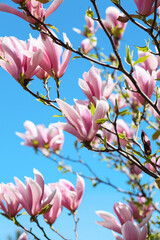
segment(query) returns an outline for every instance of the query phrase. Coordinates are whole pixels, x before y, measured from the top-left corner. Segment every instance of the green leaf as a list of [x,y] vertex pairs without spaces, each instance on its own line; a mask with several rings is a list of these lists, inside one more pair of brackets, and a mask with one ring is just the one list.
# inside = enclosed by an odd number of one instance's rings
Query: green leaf
[[120,133],[118,134],[119,138],[124,139],[125,139],[125,134],[122,134]]
[[126,45],[126,60],[128,64],[132,66],[133,50],[131,54],[130,51],[129,46],[127,47]]
[[90,108],[92,116],[94,116],[95,111],[95,107],[93,103],[91,103],[91,107]]
[[148,52],[149,51],[149,47],[148,46],[140,47],[136,46],[138,50],[142,51],[143,52]]
[[138,63],[142,63],[146,61],[150,56],[151,55],[147,55],[147,56],[140,57],[138,60],[134,62],[133,66],[137,64]]
[[127,111],[129,110],[127,109],[124,110],[120,112],[119,113],[120,116],[129,115],[131,115],[131,113]]
[[106,122],[108,120],[105,118],[101,118],[103,119],[99,119],[95,122],[98,124],[102,124]]
[[[153,22],[153,19],[149,19],[147,22],[148,24],[152,26]],[[154,27],[157,27],[157,22],[155,22],[154,25]]]
[[156,131],[152,136],[152,139],[155,140],[160,136],[160,130]]
[[50,28],[55,30],[59,33],[58,27],[57,29],[55,26],[54,26],[50,24],[45,24],[50,27]]
[[64,115],[53,115],[53,117],[64,117]]
[[131,14],[130,16],[133,18],[141,19],[141,16],[139,15]]
[[137,151],[134,149],[132,149],[135,154],[139,156],[144,158],[142,154],[138,151]]
[[94,14],[92,10],[91,9],[90,7],[86,12],[86,15],[89,17],[93,18]]
[[63,166],[59,165],[57,168],[60,173],[63,169]]
[[39,213],[41,215],[43,215],[49,212],[52,206],[51,204],[46,204],[48,205],[45,205]]
[[80,56],[76,56],[72,58],[72,60],[76,59],[81,58]]

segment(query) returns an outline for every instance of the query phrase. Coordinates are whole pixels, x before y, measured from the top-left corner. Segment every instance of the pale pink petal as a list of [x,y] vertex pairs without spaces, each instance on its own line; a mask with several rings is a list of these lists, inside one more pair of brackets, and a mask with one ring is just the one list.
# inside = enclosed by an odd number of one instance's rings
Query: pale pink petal
[[57,102],[63,113],[69,122],[71,124],[76,128],[79,133],[83,135],[83,134],[85,130],[83,124],[82,126],[82,122],[81,118],[75,109],[71,106],[65,102],[59,99],[56,99]]
[[33,170],[35,177],[35,181],[38,183],[42,190],[43,193],[44,191],[44,180],[43,176],[38,170],[34,168]]
[[140,234],[140,239],[138,240],[146,240],[147,235],[148,231],[147,226],[145,224]]
[[45,14],[45,18],[46,18],[56,10],[61,4],[64,0],[54,0],[51,4],[47,10]]
[[139,225],[140,228],[144,226],[150,219],[152,216],[152,211],[148,213],[148,214],[142,221]]
[[32,23],[33,21],[21,12],[16,9],[13,8],[7,4],[1,3],[0,4],[0,11],[6,12],[16,15],[21,18],[24,19],[24,20]]
[[63,123],[59,122],[52,125],[54,125],[54,126],[59,128],[75,136],[80,140],[83,140],[83,137],[79,134],[77,130],[69,124],[67,123]]
[[134,225],[132,222],[128,221],[123,225],[121,231],[122,229],[122,234],[125,240],[139,240],[140,232],[140,231],[137,225]]
[[95,222],[102,226],[107,228],[116,232],[121,233],[121,226],[118,221],[113,214],[109,213],[110,212],[100,211],[96,211],[96,214],[102,218],[103,219],[105,220],[103,221],[101,221]]
[[119,202],[120,203],[115,203],[114,206],[114,211],[116,214],[122,225],[126,222],[129,221],[133,222],[133,217],[131,209],[129,206],[123,203]]

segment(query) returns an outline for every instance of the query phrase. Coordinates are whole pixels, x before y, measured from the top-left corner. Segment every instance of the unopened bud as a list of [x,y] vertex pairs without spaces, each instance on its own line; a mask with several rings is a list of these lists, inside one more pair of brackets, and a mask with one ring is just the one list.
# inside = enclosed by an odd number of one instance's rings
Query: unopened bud
[[141,138],[144,146],[144,150],[146,155],[150,155],[151,153],[151,144],[149,138],[143,130],[142,129]]

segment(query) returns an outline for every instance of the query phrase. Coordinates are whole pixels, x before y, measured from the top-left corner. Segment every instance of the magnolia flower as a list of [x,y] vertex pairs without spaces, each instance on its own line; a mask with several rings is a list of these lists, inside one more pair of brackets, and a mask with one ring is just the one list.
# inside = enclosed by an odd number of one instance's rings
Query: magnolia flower
[[[56,192],[54,197],[50,203],[51,207],[49,211],[47,213],[43,214],[43,216],[45,220],[48,224],[52,225],[58,217],[62,210],[62,196],[60,190],[57,188],[54,188],[54,192],[55,190],[56,189]],[[52,191],[50,187],[46,185],[45,184],[44,195],[44,199],[52,193]]]
[[79,85],[82,90],[89,100],[95,105],[96,101],[95,98],[99,100],[103,97],[107,99],[109,98],[114,89],[116,83],[113,83],[113,81],[111,77],[111,75],[109,75],[108,80],[108,82],[102,82],[102,81],[99,70],[97,68],[93,67],[88,71],[90,72],[85,72],[83,75],[84,81],[83,79],[79,79]]
[[[153,5],[155,2],[155,0],[134,0],[135,3],[137,7],[140,14],[146,16],[147,16],[151,15],[154,11],[155,6]],[[160,5],[160,1],[158,0],[157,3],[157,9]]]
[[120,237],[120,236],[113,232],[114,237],[118,240],[146,240],[147,234],[147,226],[145,225],[141,231],[140,228],[135,224],[129,221],[128,221],[122,226],[121,230],[123,238]]
[[113,35],[114,39],[120,40],[118,39],[122,38],[124,31],[126,27],[127,23],[120,22],[118,19],[118,17],[122,16],[122,17],[126,16],[120,12],[118,8],[114,7],[108,7],[106,10],[106,19],[104,20],[103,21],[104,26],[106,27],[108,31],[112,31],[110,30],[115,29],[115,32],[114,30]]
[[[37,43],[40,49],[42,50],[43,54],[43,58],[39,65],[44,70],[51,76],[55,77],[56,78],[61,78],[64,74],[69,63],[71,56],[72,52],[66,49],[65,49],[62,55],[62,47],[61,46],[56,44],[51,38],[46,35],[42,33],[41,33],[38,39],[38,43]],[[70,46],[70,43],[66,35],[65,34],[63,35],[65,43],[69,44]],[[60,62],[61,54],[62,56],[62,63],[60,63]],[[54,32],[51,33],[56,37],[57,37]]]
[[[133,138],[133,133],[134,133],[132,129],[130,129],[127,123],[122,119],[118,119],[116,123],[117,132],[120,134],[125,134],[126,138],[130,139]],[[126,140],[122,138],[120,138],[120,144],[125,147],[127,143],[127,140]],[[117,137],[115,135],[115,141],[117,141]]]
[[[100,134],[104,139],[106,136],[107,142],[111,143],[115,140],[114,129],[113,124],[109,123],[110,122],[106,122],[102,125],[103,127],[101,131],[102,131],[102,134]],[[107,130],[108,128],[108,132]]]
[[108,103],[104,100],[102,100],[98,101],[95,110],[94,116],[92,118],[92,115],[90,111],[86,105],[75,102],[75,106],[71,106],[65,102],[59,99],[56,99],[57,102],[59,106],[66,118],[68,122],[69,123],[58,123],[52,124],[55,126],[62,129],[63,130],[68,132],[75,136],[81,141],[86,141],[91,142],[95,136],[99,129],[100,125],[96,123],[96,121],[104,117],[109,108]]
[[112,103],[114,107],[116,106],[116,102],[114,101],[117,101],[118,107],[119,109],[123,108],[127,106],[127,103],[124,97],[119,93],[116,94],[112,93],[109,98],[109,99]]
[[133,215],[135,219],[142,219],[146,217],[152,210],[152,213],[155,209],[155,208],[152,203],[148,204],[148,199],[144,198],[146,197],[139,196],[138,195],[136,203],[135,201],[130,201],[128,202],[131,209],[132,209]]
[[28,240],[28,236],[25,232],[23,233],[19,236],[18,240]]
[[25,142],[22,142],[22,145],[30,146],[35,148],[35,149],[39,148],[48,150],[48,148],[50,148],[54,151],[58,151],[61,150],[62,147],[64,142],[64,135],[62,130],[54,127],[53,125],[49,125],[49,128],[45,128],[45,126],[43,125],[39,125],[35,126],[35,124],[30,121],[25,121],[24,125],[27,130],[25,133],[25,134],[17,132],[16,133],[18,136],[25,140]]
[[146,52],[138,51],[138,56],[139,58],[147,56],[149,56],[145,61],[140,64],[140,66],[146,70],[146,71],[148,70],[151,75],[152,73],[152,71],[157,70],[158,66],[159,66],[158,62],[158,58],[154,55],[150,53]]
[[79,34],[84,35],[82,36],[88,37],[88,35],[90,36],[94,34],[95,34],[99,27],[98,24],[95,30],[94,21],[90,16],[89,18],[86,14],[85,17],[86,24],[85,28],[83,32],[80,32],[82,31],[76,28],[73,28],[73,30]]
[[[104,221],[99,221],[97,222],[98,224],[111,230],[115,232],[113,233],[117,240],[137,240],[142,239],[140,240],[145,240],[147,235],[147,228],[145,224],[148,222],[152,215],[152,212],[149,213],[146,218],[144,218],[142,222],[138,225],[137,224],[133,222],[133,216],[131,208],[127,205],[120,202],[114,204],[114,211],[116,214],[119,220],[119,223],[118,221],[115,217],[115,216],[110,213],[103,211],[96,211],[96,214],[101,217]],[[122,234],[123,238],[116,234],[117,233]],[[142,232],[140,229],[143,227]]]
[[130,175],[131,174],[134,175],[139,176],[142,172],[142,171],[138,166],[133,163],[128,162],[129,172],[130,174],[127,174]]
[[[43,21],[58,8],[63,1],[64,0],[54,0],[51,4],[47,10],[46,11],[43,7],[43,4],[35,0],[31,0],[26,2],[26,6],[32,15],[36,18],[41,21]],[[16,15],[21,18],[31,23],[36,23],[36,21],[30,17],[26,16],[29,14],[25,11],[21,12],[19,10],[15,9],[7,4],[1,3],[0,4],[0,11],[7,12]],[[22,1],[22,0],[12,0],[17,3],[23,2]]]
[[53,199],[55,195],[56,191],[52,192],[44,198],[44,179],[42,175],[38,170],[34,169],[33,171],[35,176],[35,179],[34,180],[26,176],[25,185],[17,178],[16,177],[14,178],[19,192],[17,195],[18,198],[20,203],[30,216],[37,216],[47,204],[51,204],[50,203]]
[[36,75],[40,80],[47,79],[51,76],[44,70],[40,67],[38,67]]
[[[152,74],[151,74],[143,68],[139,66],[135,66],[135,69],[133,73],[133,76],[137,82],[137,83],[142,91],[150,98],[151,98],[155,88],[156,83],[155,79],[157,79],[157,75],[155,71],[152,71]],[[136,98],[138,103],[143,104],[144,104],[145,100],[140,94],[135,92],[131,92],[131,99],[133,96],[134,102]],[[130,80],[131,79],[127,78],[126,79],[133,90],[135,91],[137,90],[136,88]]]
[[[63,179],[60,179],[56,186],[58,187],[62,195],[62,205],[67,208],[67,209],[71,211],[75,211],[78,207],[80,204],[82,200],[83,195],[85,186],[85,182],[84,182],[83,178],[78,175],[77,176],[76,190],[74,187],[72,183],[67,180]],[[55,184],[50,184],[51,188],[53,188],[54,190]]]
[[85,38],[81,43],[82,50],[84,54],[88,54],[95,46],[96,48],[97,42],[97,38],[95,37],[91,39],[87,38]]
[[3,49],[4,59],[0,59],[0,66],[6,70],[14,78],[20,83],[24,85],[28,84],[29,80],[31,80],[34,75],[36,74],[38,65],[42,59],[43,55],[43,53],[40,49],[36,49],[36,51],[35,52],[35,47],[34,43],[35,43],[34,39],[30,36],[28,43],[25,42],[17,39],[18,38],[12,37],[5,37],[2,39],[1,46],[2,51]]
[[11,183],[6,184],[2,183],[1,185],[0,183],[0,209],[10,218],[15,217],[17,214],[22,208],[22,206],[20,206],[20,202],[17,196],[18,191],[15,185]]
[[146,163],[145,166],[146,167],[151,171],[157,173],[155,172],[159,171],[160,167],[160,158],[156,157],[152,157],[151,159],[151,163]]

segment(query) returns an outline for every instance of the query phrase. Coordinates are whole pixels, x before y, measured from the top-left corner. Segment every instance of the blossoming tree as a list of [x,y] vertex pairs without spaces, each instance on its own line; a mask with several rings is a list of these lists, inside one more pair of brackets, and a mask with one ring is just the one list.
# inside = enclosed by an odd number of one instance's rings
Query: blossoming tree
[[[63,16],[60,12],[59,7],[64,4],[63,0],[12,0],[12,3],[0,3],[0,11],[6,14],[11,14],[19,21],[24,21],[25,25],[30,26],[32,32],[36,32],[37,38],[30,35],[28,40],[6,35],[0,37],[0,66],[16,80],[22,92],[27,93],[39,101],[42,107],[49,107],[54,113],[54,121],[52,118],[48,127],[41,123],[36,124],[29,120],[24,121],[25,132],[20,132],[16,129],[16,135],[23,139],[21,144],[34,149],[36,153],[54,162],[61,173],[73,175],[76,179],[76,187],[67,178],[52,180],[48,185],[39,169],[33,168],[34,179],[25,176],[25,184],[18,177],[14,177],[14,182],[0,184],[0,203],[1,215],[11,221],[24,232],[17,239],[26,240],[30,237],[34,239],[71,239],[71,233],[62,234],[61,229],[56,230],[54,226],[56,219],[60,216],[63,209],[67,209],[74,220],[74,239],[78,239],[78,228],[79,218],[77,210],[82,200],[85,188],[85,182],[89,182],[95,187],[102,185],[105,193],[110,190],[104,186],[109,186],[125,196],[122,203],[119,199],[112,206],[117,217],[108,211],[95,209],[96,213],[100,218],[96,223],[106,229],[106,237],[109,229],[113,231],[113,239],[122,240],[131,240],[160,239],[159,229],[159,215],[160,211],[157,200],[160,187],[160,164],[159,145],[160,132],[159,128],[160,114],[160,102],[159,81],[160,77],[159,14],[160,0],[135,0],[127,5],[119,0],[110,0],[106,5],[106,10],[101,9],[99,1],[93,0],[88,1],[89,8],[84,13],[85,24],[84,29],[72,28],[78,38],[83,35],[83,40],[77,44],[73,39],[68,37],[64,23],[63,37],[59,37],[58,25],[48,22],[49,17],[57,12]],[[79,86],[79,91],[84,93],[85,100],[74,94],[75,82],[67,92],[63,85],[63,80],[72,61],[78,65],[80,61],[86,61],[90,69],[84,69],[77,82]],[[143,41],[143,45],[124,44],[125,35],[128,27],[133,28],[136,43],[137,31],[145,35],[150,40]],[[123,190],[120,186],[119,177],[114,181],[107,177],[107,167],[111,168],[112,173],[118,170],[120,177],[124,176],[126,183]],[[66,132],[74,136],[74,145],[68,157],[63,149],[66,140],[65,136]],[[30,219],[30,227],[26,226],[23,214],[24,210]],[[72,104],[68,103],[69,96],[74,98]],[[102,164],[103,174],[97,170]],[[76,151],[77,157],[73,157],[72,151]],[[74,67],[70,78],[74,78]],[[88,161],[88,151],[92,161]],[[50,228],[50,233],[47,228],[47,224]],[[104,11],[106,15],[103,20]],[[72,145],[68,143],[69,149]],[[25,28],[20,30],[25,32]],[[96,161],[94,156],[96,152]]]

